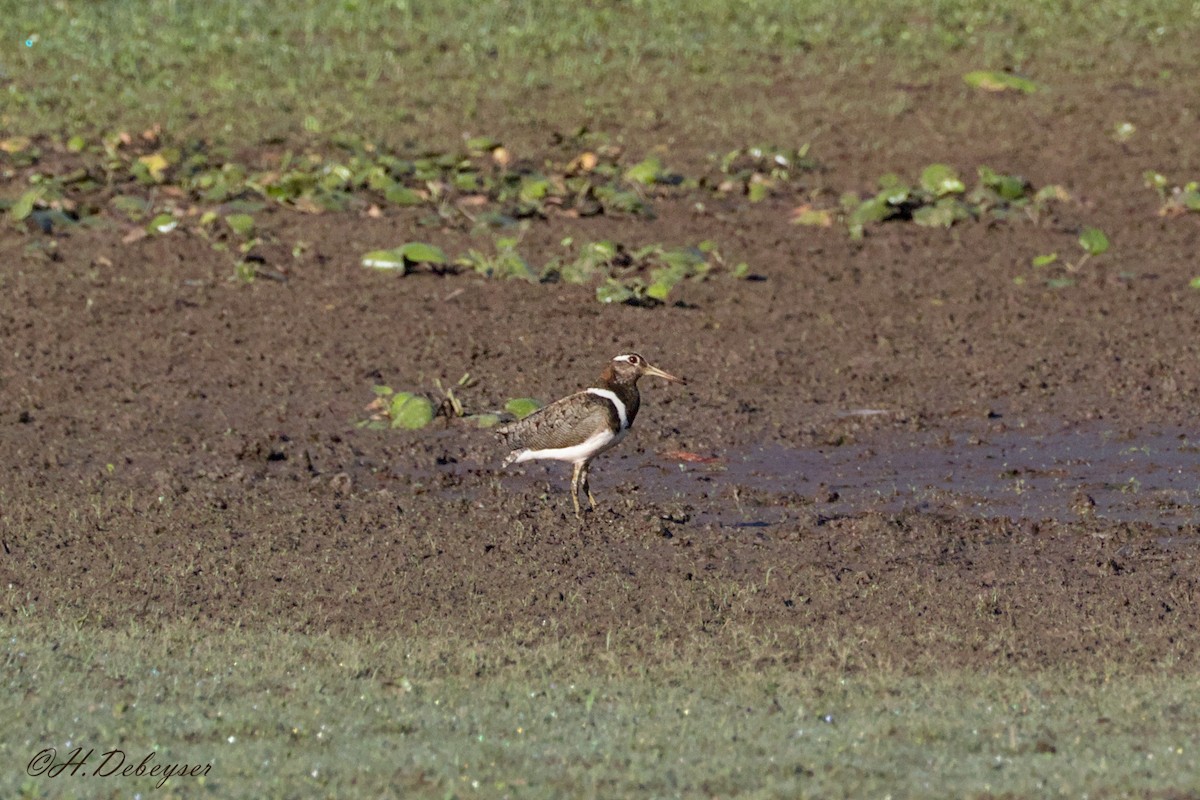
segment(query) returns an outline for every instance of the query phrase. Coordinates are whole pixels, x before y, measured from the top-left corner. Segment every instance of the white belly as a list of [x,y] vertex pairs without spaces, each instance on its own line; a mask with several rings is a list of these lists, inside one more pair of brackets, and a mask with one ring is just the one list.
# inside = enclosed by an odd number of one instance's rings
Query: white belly
[[615,433],[606,429],[596,433],[580,444],[568,447],[538,450],[523,450],[512,462],[521,463],[528,461],[548,459],[579,463],[589,460],[599,454],[617,445],[628,434],[628,428]]

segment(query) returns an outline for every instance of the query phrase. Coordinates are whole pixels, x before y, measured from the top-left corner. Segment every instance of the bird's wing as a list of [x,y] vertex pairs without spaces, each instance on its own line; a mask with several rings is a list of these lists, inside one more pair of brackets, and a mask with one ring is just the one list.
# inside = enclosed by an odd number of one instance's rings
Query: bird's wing
[[518,421],[502,427],[498,431],[510,447],[534,450],[554,449],[572,446],[586,439],[610,421],[610,404],[602,398],[585,392],[581,392],[551,404]]

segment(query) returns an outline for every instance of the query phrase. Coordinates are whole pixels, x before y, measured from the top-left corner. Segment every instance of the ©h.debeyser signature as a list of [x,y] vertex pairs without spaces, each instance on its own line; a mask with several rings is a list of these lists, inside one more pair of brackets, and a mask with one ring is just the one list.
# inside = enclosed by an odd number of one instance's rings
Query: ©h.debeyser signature
[[57,748],[49,747],[41,750],[27,763],[26,772],[33,777],[44,777],[52,779],[63,777],[130,778],[145,777],[158,778],[154,788],[162,788],[171,777],[198,777],[208,775],[212,767],[211,763],[172,763],[158,760],[157,751],[151,751],[139,758],[129,755],[123,750],[115,748],[97,755],[94,748],[85,749],[80,746],[68,751],[65,760],[60,760]]

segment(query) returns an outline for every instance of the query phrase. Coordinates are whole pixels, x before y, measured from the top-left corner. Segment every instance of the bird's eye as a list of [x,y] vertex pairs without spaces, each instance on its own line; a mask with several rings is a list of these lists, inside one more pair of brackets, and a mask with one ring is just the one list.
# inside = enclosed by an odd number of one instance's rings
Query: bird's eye
[[636,365],[640,363],[640,358],[635,354],[628,357],[629,364]]

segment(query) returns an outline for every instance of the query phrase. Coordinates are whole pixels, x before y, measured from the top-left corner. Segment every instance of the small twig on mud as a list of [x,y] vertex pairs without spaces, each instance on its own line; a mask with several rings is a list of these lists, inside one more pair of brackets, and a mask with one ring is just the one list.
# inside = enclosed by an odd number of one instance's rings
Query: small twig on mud
[[1072,263],[1066,261],[1064,265],[1068,272],[1075,273],[1087,262],[1091,255],[1091,253],[1085,253],[1078,262]]

